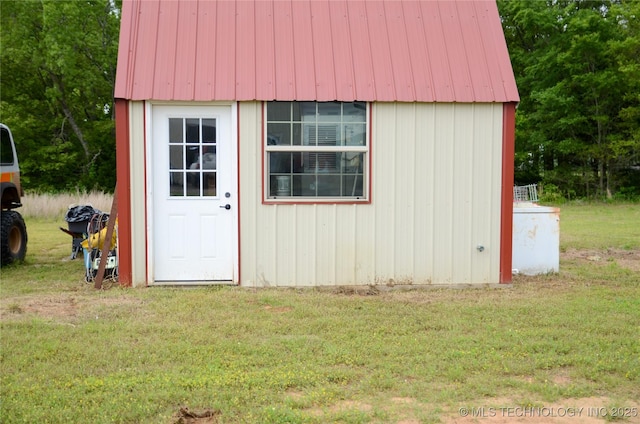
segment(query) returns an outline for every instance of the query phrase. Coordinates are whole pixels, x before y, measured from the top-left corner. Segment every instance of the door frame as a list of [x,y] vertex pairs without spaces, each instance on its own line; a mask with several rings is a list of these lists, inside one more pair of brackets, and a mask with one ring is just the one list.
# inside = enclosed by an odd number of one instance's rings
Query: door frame
[[[147,285],[152,286],[161,286],[174,285],[178,286],[240,284],[239,265],[239,241],[240,237],[239,220],[239,156],[238,133],[238,102],[180,102],[146,101],[145,106],[145,144],[144,148],[145,154],[145,189],[146,193],[145,206],[146,228],[146,261]],[[154,169],[153,164],[153,145],[150,141],[153,135],[153,114],[155,106],[169,107],[173,106],[180,107],[223,107],[228,108],[230,115],[229,131],[230,135],[230,143],[232,159],[230,164],[231,190],[233,194],[229,200],[232,208],[232,232],[233,236],[231,241],[232,261],[232,278],[228,281],[197,281],[155,282],[155,275],[154,253],[155,246],[153,209],[155,202],[153,184]]]

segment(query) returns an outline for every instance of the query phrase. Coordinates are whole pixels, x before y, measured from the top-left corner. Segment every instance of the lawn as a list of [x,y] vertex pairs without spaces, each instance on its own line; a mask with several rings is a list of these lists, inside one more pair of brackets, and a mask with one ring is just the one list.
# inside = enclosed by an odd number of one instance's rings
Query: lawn
[[165,288],[96,290],[84,281],[83,259],[70,260],[71,238],[58,229],[64,220],[29,218],[29,251],[26,263],[0,270],[0,421],[4,423],[329,423],[437,423],[486,421],[565,422],[571,413],[575,422],[640,421],[640,204],[561,204],[561,258],[560,273],[533,277],[516,276],[508,288],[392,290],[327,290],[251,289],[224,287],[180,289]]

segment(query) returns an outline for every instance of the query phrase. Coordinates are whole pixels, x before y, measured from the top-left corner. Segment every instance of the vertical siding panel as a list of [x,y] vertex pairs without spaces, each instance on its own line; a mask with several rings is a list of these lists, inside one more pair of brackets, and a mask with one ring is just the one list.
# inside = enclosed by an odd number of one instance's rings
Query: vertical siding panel
[[454,195],[453,174],[454,165],[453,152],[454,126],[455,128],[454,115],[455,109],[454,104],[438,104],[436,108],[435,131],[434,172],[434,259],[433,283],[447,283],[452,282],[451,278],[453,271],[453,236],[452,231],[454,223],[452,209],[454,205],[453,199]]
[[144,123],[145,107],[144,102],[129,102],[130,140],[129,150],[130,160],[130,184],[131,244],[131,248],[132,286],[145,286],[147,280],[146,257],[147,242],[146,225],[147,219],[145,205],[147,198],[145,167],[139,166],[139,164],[146,164]]
[[460,283],[470,283],[470,262],[472,251],[471,241],[472,235],[472,227],[471,222],[472,216],[481,211],[475,211],[472,202],[472,182],[474,178],[471,153],[471,146],[474,142],[473,113],[473,104],[456,104],[454,114],[453,167],[452,171],[453,185],[453,205],[452,209],[453,223],[452,229],[453,237],[453,258],[452,281]]
[[[316,246],[316,239],[315,214],[317,209],[315,205],[296,206],[296,215],[295,222],[298,223],[294,231],[295,237],[295,251],[289,252],[293,260],[289,260],[289,266],[292,266],[291,262],[295,262],[295,280],[294,282],[296,286],[309,286],[314,285],[316,281],[315,274],[315,269],[317,261]],[[281,227],[279,231],[287,231],[285,227]]]
[[415,145],[414,149],[415,185],[414,240],[413,246],[414,252],[414,284],[421,284],[430,282],[432,277],[433,257],[433,196],[434,184],[433,180],[434,144],[434,105],[418,104],[415,120]]
[[396,132],[392,141],[394,148],[394,153],[392,157],[395,171],[394,175],[393,204],[395,209],[393,227],[394,245],[395,279],[397,283],[411,283],[413,279],[413,268],[415,252],[413,251],[414,243],[415,208],[417,203],[415,173],[416,162],[415,155],[415,139],[416,107],[415,103],[401,103],[396,108]]
[[356,248],[356,242],[357,238],[355,232],[356,227],[355,224],[354,206],[350,205],[334,205],[334,211],[336,230],[335,260],[336,264],[336,276],[335,280],[337,284],[346,285],[353,285],[355,280]]
[[[492,170],[501,163],[494,163],[492,144],[495,136],[493,129],[493,120],[495,119],[492,107],[484,105],[475,105],[473,121],[475,132],[473,145],[471,147],[472,151],[474,174],[472,191],[473,197],[473,205],[475,212],[472,218],[472,227],[474,231],[474,237],[473,242],[475,246],[471,266],[473,281],[490,283],[490,259],[496,254],[497,246],[493,245],[490,235],[494,228],[491,221],[492,210],[491,193],[494,182],[492,180]],[[483,252],[477,250],[477,246],[484,246]]]
[[[492,168],[493,173],[491,180],[492,187],[502,187],[502,162],[503,146],[502,141],[503,109],[503,105],[499,104],[490,105],[493,109],[493,130],[492,128],[493,140],[491,147],[492,163],[496,164]],[[496,246],[492,249],[491,266],[492,283],[500,279],[500,231],[502,195],[501,190],[493,189],[491,193],[492,206],[491,223],[492,246]],[[511,187],[506,188],[511,190]]]
[[390,103],[377,103],[374,111],[373,122],[376,141],[374,152],[374,163],[373,168],[374,188],[375,232],[375,246],[376,250],[375,261],[375,273],[376,283],[386,283],[394,274],[394,261],[395,253],[394,238],[395,225],[393,200],[394,177],[396,171],[394,165],[394,137],[396,125],[395,119],[396,104]]
[[288,286],[293,287],[297,285],[296,277],[297,263],[296,246],[298,228],[300,223],[297,219],[297,205],[278,205],[267,209],[275,211],[275,250],[274,248],[276,266],[275,281],[274,285],[279,286]]
[[436,190],[437,185],[436,170],[435,163],[439,160],[437,157],[437,145],[438,141],[437,134],[437,116],[439,105],[433,104],[432,106],[430,123],[431,127],[430,131],[431,141],[429,150],[431,154],[430,158],[426,160],[430,170],[429,174],[430,178],[429,184],[430,190],[430,197],[432,208],[428,211],[429,215],[428,227],[431,237],[429,240],[430,251],[429,249],[429,256],[431,267],[429,270],[432,284],[435,280],[435,274],[438,245],[436,239],[435,229],[436,223],[436,213],[440,206],[438,202]]
[[276,224],[277,206],[270,208],[262,208],[258,203],[257,207],[260,211],[256,225],[256,261],[258,265],[257,270],[258,274],[257,276],[261,286],[279,286],[279,268],[278,257],[283,256],[288,254],[288,252],[278,252],[278,246],[277,229]]
[[355,258],[356,262],[355,281],[358,284],[374,284],[375,280],[375,270],[374,266],[375,256],[375,234],[374,229],[375,225],[374,214],[374,205],[357,205],[355,208],[355,227],[357,236],[356,239],[356,253]]
[[328,205],[319,205],[315,211],[315,220],[312,225],[315,225],[317,235],[315,251],[315,277],[317,282],[322,285],[331,284],[335,284],[336,268],[335,258],[336,242],[335,236],[336,232],[336,225],[334,212],[332,207]]
[[259,250],[258,239],[262,233],[258,233],[258,206],[261,201],[261,186],[255,182],[261,181],[261,173],[260,141],[260,103],[254,102],[242,102],[238,104],[240,124],[239,135],[239,172],[240,178],[239,185],[240,197],[239,201],[240,209],[239,225],[241,238],[240,265],[241,285],[252,286],[260,285],[257,267],[258,263],[257,259]]

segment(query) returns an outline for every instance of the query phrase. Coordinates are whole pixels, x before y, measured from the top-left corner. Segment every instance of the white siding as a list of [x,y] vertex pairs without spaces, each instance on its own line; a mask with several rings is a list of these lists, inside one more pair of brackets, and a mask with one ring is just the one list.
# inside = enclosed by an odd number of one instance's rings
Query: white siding
[[261,136],[263,123],[260,103],[240,103],[240,247],[241,284],[247,286],[301,286],[383,284],[439,284],[498,283],[500,255],[500,196],[501,192],[502,104],[469,104],[373,103],[371,150],[372,156],[372,204],[342,205],[266,205],[262,203],[262,185],[263,178]]
[[130,142],[129,150],[130,160],[129,166],[131,179],[130,188],[131,220],[132,224],[131,228],[132,256],[131,260],[132,268],[132,286],[137,287],[144,287],[147,281],[146,268],[146,239],[147,233],[145,225],[146,221],[145,200],[146,193],[145,166],[142,166],[146,163],[144,126],[145,118],[145,102],[133,102],[129,102]]

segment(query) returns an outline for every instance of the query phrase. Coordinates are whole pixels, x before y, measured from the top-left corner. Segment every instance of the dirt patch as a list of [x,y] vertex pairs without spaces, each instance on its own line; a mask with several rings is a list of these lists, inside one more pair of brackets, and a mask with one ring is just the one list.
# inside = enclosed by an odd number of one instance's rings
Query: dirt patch
[[575,249],[570,248],[560,254],[562,260],[572,260],[581,263],[589,263],[599,265],[607,265],[615,262],[619,266],[636,272],[640,272],[640,250],[606,249],[607,250]]
[[214,424],[219,422],[218,418],[221,413],[219,410],[209,409],[205,409],[197,411],[195,410],[190,410],[189,408],[183,407],[175,414],[173,424]]
[[37,317],[65,323],[71,323],[89,316],[94,316],[96,311],[105,307],[114,308],[119,308],[135,306],[142,304],[141,300],[134,298],[122,296],[110,297],[98,297],[76,293],[72,294],[66,294],[53,295],[35,295],[6,298],[0,301],[0,320],[12,320],[27,319],[31,317]]

